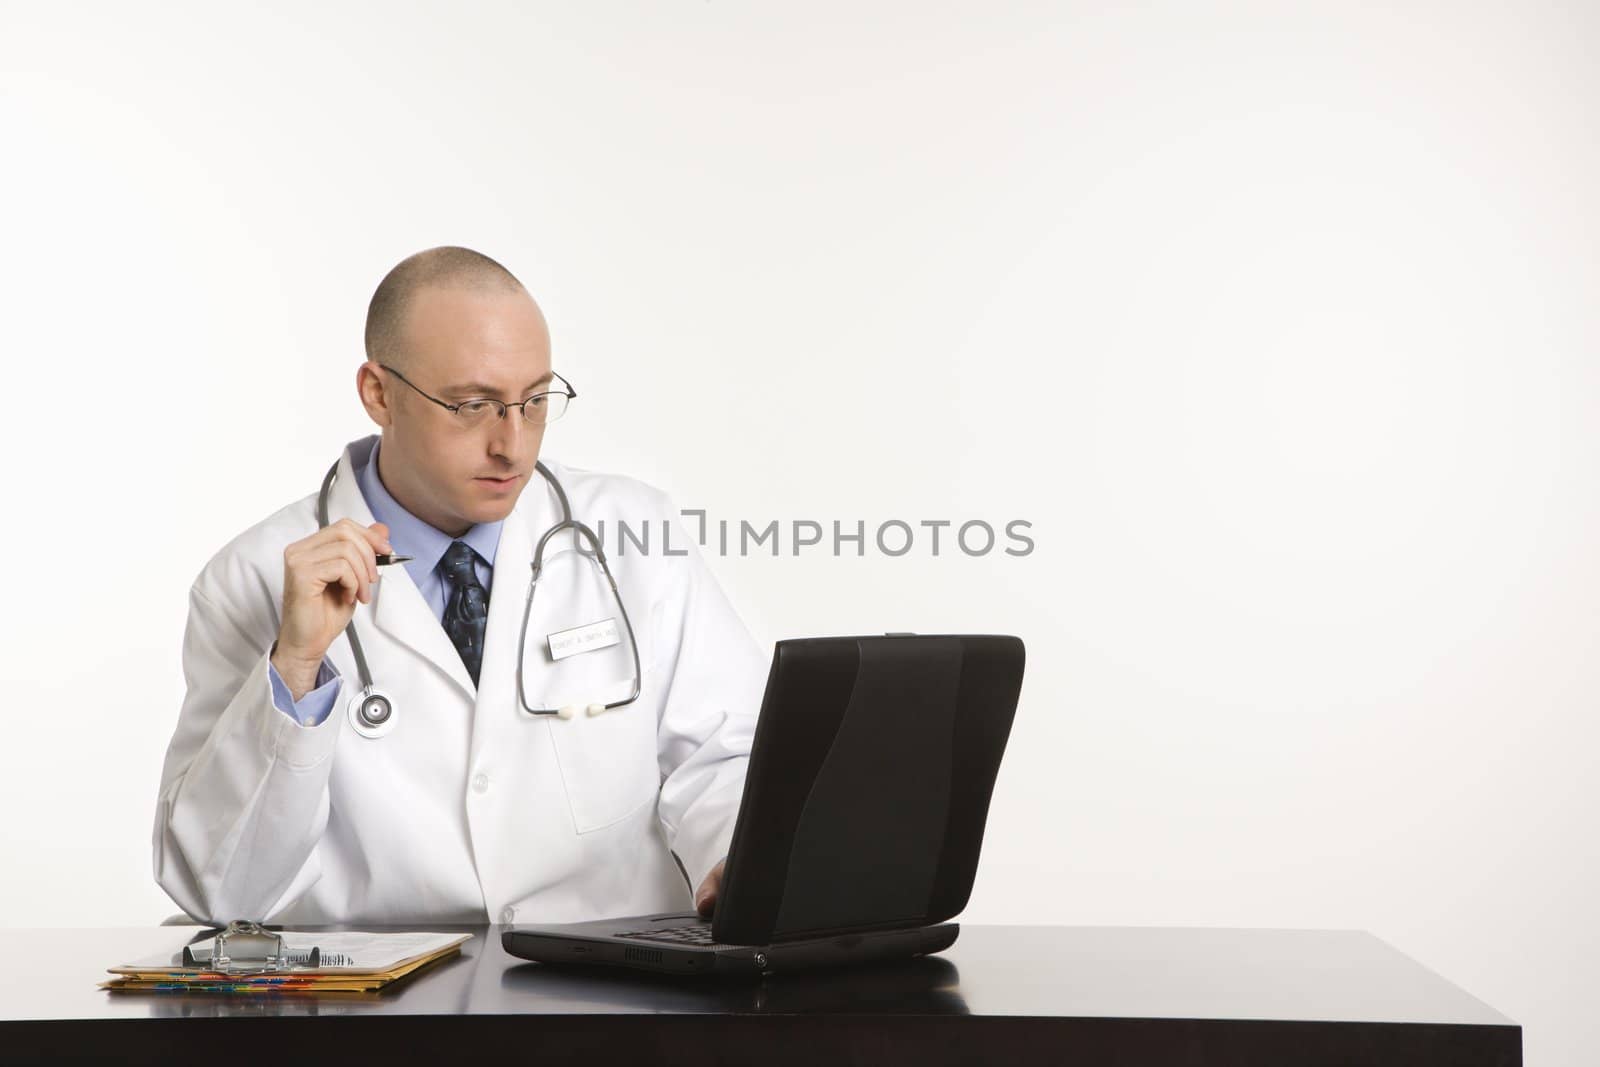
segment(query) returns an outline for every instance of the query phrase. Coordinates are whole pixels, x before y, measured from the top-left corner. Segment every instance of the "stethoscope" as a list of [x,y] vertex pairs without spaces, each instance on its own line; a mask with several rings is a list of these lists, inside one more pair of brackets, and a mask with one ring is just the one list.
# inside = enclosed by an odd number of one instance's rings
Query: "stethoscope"
[[[633,660],[634,674],[630,696],[620,700],[586,705],[587,714],[591,716],[632,703],[639,698],[642,682],[639,648],[628,615],[598,538],[589,527],[573,518],[567,496],[559,482],[541,460],[535,467],[554,490],[560,503],[562,519],[543,534],[537,543],[531,566],[531,578],[519,637],[517,675],[519,701],[524,712],[530,715],[552,715],[567,721],[577,713],[578,705],[567,705],[560,708],[536,708],[529,705],[524,684],[524,660],[528,625],[534,598],[542,569],[544,549],[551,537],[565,529],[587,540],[610,588],[627,634]],[[352,616],[345,630],[356,663],[361,689],[348,703],[349,720],[358,733],[367,738],[378,738],[392,730],[395,720],[395,702],[392,696],[374,684]],[[336,461],[323,480],[318,499],[317,514],[320,528],[329,526],[329,498],[340,464]]]

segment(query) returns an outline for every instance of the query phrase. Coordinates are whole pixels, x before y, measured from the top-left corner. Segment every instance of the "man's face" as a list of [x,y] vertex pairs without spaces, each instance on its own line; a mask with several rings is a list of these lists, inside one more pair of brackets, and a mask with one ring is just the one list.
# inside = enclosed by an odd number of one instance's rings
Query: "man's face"
[[[388,490],[408,510],[450,536],[458,536],[473,524],[498,521],[509,514],[534,471],[545,427],[529,424],[518,409],[510,409],[501,420],[491,411],[478,426],[468,427],[459,416],[431,402],[390,373],[364,366],[359,383],[368,411],[384,429],[379,472]],[[451,404],[486,397],[512,403],[551,388],[550,339],[542,313],[528,293],[426,287],[414,295],[403,324],[405,357],[397,367],[417,388]]]

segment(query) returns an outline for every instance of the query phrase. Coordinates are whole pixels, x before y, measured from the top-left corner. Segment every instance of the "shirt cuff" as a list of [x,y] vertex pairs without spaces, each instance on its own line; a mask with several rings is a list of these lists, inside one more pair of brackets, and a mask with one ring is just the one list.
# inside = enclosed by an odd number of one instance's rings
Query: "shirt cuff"
[[320,665],[313,689],[306,693],[298,702],[294,701],[287,686],[282,679],[274,664],[269,663],[269,676],[275,706],[303,726],[316,726],[322,723],[332,711],[341,687],[342,680],[325,657]]

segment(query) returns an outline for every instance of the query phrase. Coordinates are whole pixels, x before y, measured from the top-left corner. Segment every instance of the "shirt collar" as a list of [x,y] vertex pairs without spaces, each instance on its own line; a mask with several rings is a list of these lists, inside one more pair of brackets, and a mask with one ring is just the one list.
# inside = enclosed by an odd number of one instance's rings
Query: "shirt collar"
[[389,526],[389,542],[397,554],[411,555],[413,559],[404,565],[413,582],[420,586],[425,578],[432,574],[453,540],[465,541],[492,569],[503,521],[473,524],[460,538],[452,538],[409,512],[387,490],[378,474],[378,456],[381,439],[372,448],[368,461],[357,474],[357,481],[374,519]]

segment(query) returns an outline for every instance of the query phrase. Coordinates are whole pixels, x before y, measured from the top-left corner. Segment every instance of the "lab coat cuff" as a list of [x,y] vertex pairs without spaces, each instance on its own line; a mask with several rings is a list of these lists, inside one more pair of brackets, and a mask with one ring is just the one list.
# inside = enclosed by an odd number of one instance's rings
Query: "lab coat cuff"
[[269,673],[275,707],[304,726],[317,726],[329,716],[342,687],[342,677],[325,657],[320,664],[314,687],[296,702],[277,669],[269,660]]
[[[263,710],[267,717],[261,737],[266,756],[270,759],[281,760],[293,768],[308,768],[318,765],[333,753],[339,734],[338,717],[325,712],[323,718],[314,723],[302,724],[290,713],[281,711],[275,700],[272,679],[274,673],[269,654],[263,656],[259,667],[258,691],[263,694]],[[336,704],[343,678],[333,669],[332,695],[328,711]],[[308,693],[301,703],[308,701],[312,695]],[[319,667],[319,682],[324,677]]]

